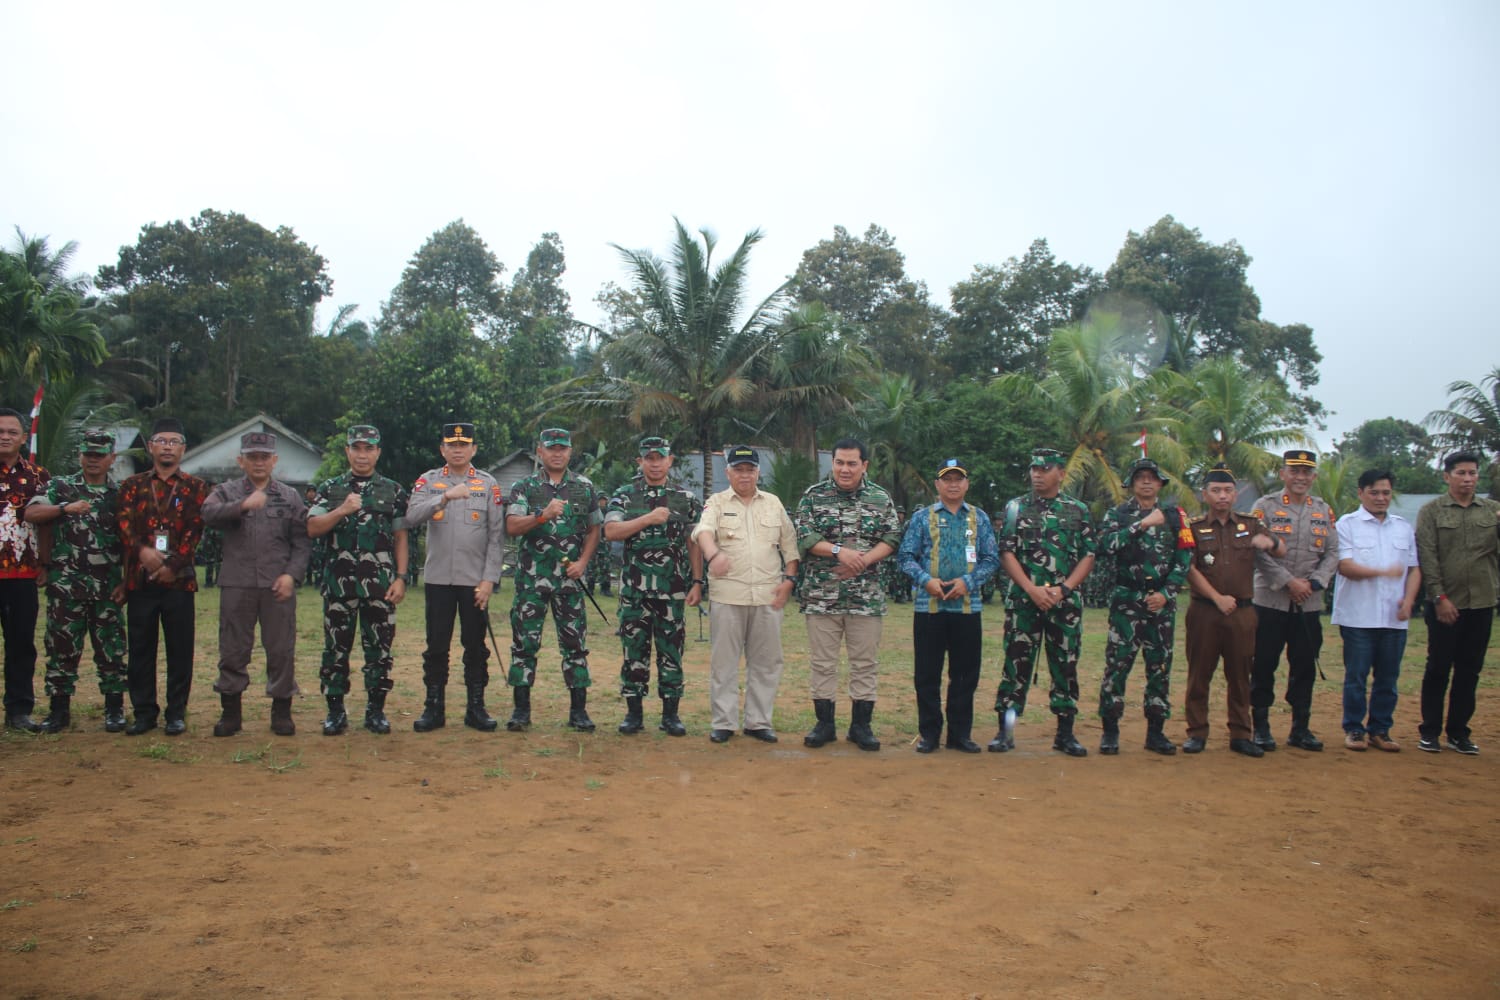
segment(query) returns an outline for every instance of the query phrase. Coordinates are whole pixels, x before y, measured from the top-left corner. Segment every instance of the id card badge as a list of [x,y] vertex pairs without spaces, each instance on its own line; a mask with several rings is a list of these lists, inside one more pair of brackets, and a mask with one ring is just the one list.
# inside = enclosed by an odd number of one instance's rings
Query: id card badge
[[153,545],[155,550],[159,553],[166,554],[169,549],[169,536],[167,532],[158,531],[154,535]]
[[969,544],[965,550],[965,561],[971,564],[977,562],[977,549],[975,545]]

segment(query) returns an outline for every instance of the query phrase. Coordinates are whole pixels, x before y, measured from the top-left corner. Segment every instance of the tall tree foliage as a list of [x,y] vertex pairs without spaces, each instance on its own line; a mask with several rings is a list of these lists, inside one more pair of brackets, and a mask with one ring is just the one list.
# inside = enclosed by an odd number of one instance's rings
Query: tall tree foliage
[[1234,359],[1223,358],[1202,362],[1187,374],[1160,372],[1160,397],[1169,403],[1166,413],[1190,463],[1179,470],[1193,481],[1200,481],[1204,470],[1218,462],[1225,462],[1241,478],[1263,483],[1281,463],[1278,448],[1308,442],[1307,430],[1298,424],[1299,408],[1277,380],[1257,376]]
[[1397,490],[1406,493],[1441,493],[1444,487],[1436,466],[1439,449],[1429,432],[1417,423],[1392,417],[1366,420],[1344,436],[1337,444],[1337,455],[1347,463],[1355,476],[1367,468],[1390,470],[1395,477]]
[[1464,448],[1476,451],[1489,458],[1488,474],[1491,495],[1500,497],[1500,366],[1496,366],[1477,383],[1462,379],[1451,383],[1446,387],[1451,397],[1447,408],[1430,413],[1424,420],[1434,430],[1437,441],[1448,451]]
[[715,267],[716,237],[704,228],[696,239],[675,219],[675,237],[668,262],[647,251],[617,247],[644,310],[634,323],[603,346],[596,370],[562,384],[550,398],[556,412],[593,421],[595,426],[620,421],[635,432],[649,431],[672,434],[680,451],[699,450],[703,456],[703,484],[713,487],[711,453],[732,438],[743,438],[757,426],[761,415],[754,405],[778,343],[777,327],[785,300],[783,285],[740,318],[745,299],[750,253],[763,237],[759,230],[751,231],[728,258]]
[[383,307],[377,327],[380,332],[414,328],[429,310],[452,310],[464,314],[475,328],[487,334],[493,334],[498,326],[505,297],[500,281],[504,267],[477,232],[460,218],[432,234],[411,258],[389,300]]
[[771,369],[765,385],[765,401],[773,418],[767,429],[771,437],[788,445],[791,451],[808,459],[816,472],[819,445],[830,444],[841,422],[846,425],[866,396],[866,389],[875,371],[875,363],[837,316],[816,302],[799,307],[788,314],[783,323],[788,331],[771,357]]
[[6,404],[25,409],[38,385],[55,380],[67,380],[103,361],[107,354],[105,342],[92,310],[86,307],[83,297],[88,279],[69,273],[77,244],[70,242],[53,252],[46,238],[30,238],[17,228],[14,248],[0,251],[0,393]]
[[99,269],[98,287],[113,292],[113,307],[131,319],[134,339],[131,351],[151,364],[159,380],[154,394],[136,401],[145,408],[171,409],[200,440],[259,410],[278,414],[286,377],[285,358],[296,355],[311,335],[315,306],[332,289],[323,258],[285,226],[270,230],[240,214],[206,210],[189,221],[144,225],[134,246],[121,247],[118,264]]

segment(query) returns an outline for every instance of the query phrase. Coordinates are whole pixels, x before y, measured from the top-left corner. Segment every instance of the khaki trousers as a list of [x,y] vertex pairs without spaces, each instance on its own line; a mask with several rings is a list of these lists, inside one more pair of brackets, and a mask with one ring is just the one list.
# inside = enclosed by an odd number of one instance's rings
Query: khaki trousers
[[250,679],[248,669],[252,654],[255,626],[259,622],[266,659],[266,695],[274,699],[289,698],[300,693],[294,677],[296,612],[296,595],[285,601],[276,600],[269,588],[221,587],[219,641],[220,648],[219,677],[213,689],[222,694],[240,694],[248,688]]
[[710,697],[713,729],[735,730],[739,712],[738,669],[742,656],[745,664],[744,730],[771,729],[774,703],[784,665],[781,638],[783,611],[768,606],[733,605],[714,600],[710,606],[711,648],[710,673]]
[[804,616],[808,635],[812,697],[816,700],[836,700],[838,691],[838,672],[841,645],[846,652],[849,664],[848,691],[851,701],[875,701],[878,664],[878,649],[884,617],[868,615],[842,615],[809,613]]

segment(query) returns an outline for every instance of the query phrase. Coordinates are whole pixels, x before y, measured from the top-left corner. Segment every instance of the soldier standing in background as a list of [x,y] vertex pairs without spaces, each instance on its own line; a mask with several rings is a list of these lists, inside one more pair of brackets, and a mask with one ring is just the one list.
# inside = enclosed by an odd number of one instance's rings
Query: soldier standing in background
[[572,475],[568,468],[572,452],[570,431],[559,427],[541,431],[537,454],[543,470],[514,484],[506,504],[506,534],[520,539],[514,603],[510,614],[513,635],[509,681],[513,689],[514,710],[506,729],[520,732],[530,727],[530,692],[534,683],[543,622],[550,607],[561,653],[564,679],[570,695],[569,728],[590,732],[596,728],[586,711],[589,676],[583,580],[601,539],[598,493],[588,479]]
[[86,636],[91,641],[100,690],[105,700],[105,731],[121,732],[125,729],[124,696],[128,686],[125,662],[126,640],[120,604],[124,601],[121,546],[116,525],[118,490],[107,474],[114,461],[114,438],[104,430],[86,431],[79,449],[80,473],[51,478],[45,492],[30,499],[24,517],[29,524],[53,524],[51,560],[47,573],[47,609],[45,643],[47,657],[46,688],[51,700],[49,716],[41,723],[41,732],[58,733],[70,727],[70,700],[75,693]]
[[324,649],[320,674],[321,687],[330,704],[330,718],[334,717],[335,699],[339,715],[344,713],[342,702],[350,687],[350,663],[356,622],[359,628],[364,659],[363,673],[367,702],[363,727],[379,736],[391,733],[384,702],[393,686],[392,676],[396,607],[405,597],[409,564],[408,534],[405,523],[409,494],[401,485],[375,471],[381,453],[379,429],[370,425],[354,425],[346,433],[346,453],[350,471],[317,486],[308,519],[308,535],[322,542],[320,588],[324,596]]
[[1266,752],[1277,749],[1269,728],[1269,709],[1275,699],[1275,670],[1285,648],[1288,662],[1286,699],[1294,716],[1287,744],[1309,751],[1321,751],[1324,745],[1309,729],[1312,694],[1322,640],[1321,612],[1325,594],[1338,568],[1338,540],[1334,513],[1327,503],[1309,492],[1317,471],[1313,452],[1297,448],[1286,452],[1280,476],[1286,489],[1260,497],[1252,511],[1283,544],[1286,558],[1280,560],[1263,551],[1255,557],[1254,600],[1257,616],[1256,645],[1250,692],[1254,741]]
[[1115,558],[1115,585],[1110,598],[1109,628],[1099,705],[1104,732],[1099,750],[1103,755],[1119,753],[1119,721],[1124,714],[1126,684],[1139,649],[1146,671],[1144,709],[1148,730],[1144,748],[1165,755],[1175,754],[1177,748],[1163,732],[1164,723],[1170,716],[1170,677],[1178,592],[1186,585],[1193,550],[1193,537],[1182,508],[1159,503],[1159,491],[1169,482],[1155,461],[1143,457],[1132,465],[1126,478],[1133,498],[1106,513],[1099,532],[1101,549]]
[[684,606],[697,606],[701,598],[702,559],[696,542],[688,536],[703,511],[698,498],[666,483],[673,461],[669,441],[650,435],[639,442],[638,475],[610,497],[603,527],[604,540],[624,542],[618,618],[624,660],[621,670],[621,691],[627,702],[627,713],[618,730],[624,734],[643,731],[643,700],[649,690],[651,651],[655,645],[659,697],[662,701],[660,730],[677,737],[687,733],[678,713],[683,687]]
[[407,509],[408,527],[430,522],[427,534],[424,585],[427,643],[422,659],[426,698],[423,714],[412,724],[415,732],[428,732],[445,726],[445,691],[448,680],[454,618],[459,620],[467,701],[464,724],[485,733],[497,729],[497,722],[487,712],[484,693],[488,683],[487,604],[503,569],[503,518],[500,489],[494,478],[472,464],[477,450],[474,423],[454,422],[443,425],[440,448],[445,465],[426,471],[415,483]]
[[203,506],[203,523],[215,525],[223,532],[223,566],[220,576],[219,677],[214,687],[221,697],[222,714],[212,733],[220,738],[239,732],[242,726],[242,696],[249,683],[248,669],[257,621],[266,658],[266,694],[272,699],[271,728],[276,735],[294,735],[291,700],[299,691],[295,678],[296,589],[306,572],[310,543],[306,529],[307,509],[298,491],[271,478],[277,461],[275,434],[254,431],[243,435],[237,463],[246,476],[214,487]]
[[996,533],[1002,568],[1010,580],[1005,599],[1007,613],[1004,630],[1005,660],[995,708],[1001,719],[1001,730],[987,748],[992,752],[1004,752],[1014,747],[1005,720],[1008,711],[1022,713],[1038,655],[1044,646],[1051,680],[1050,707],[1058,722],[1053,748],[1076,758],[1088,755],[1073,733],[1078,697],[1077,663],[1081,646],[1082,601],[1077,592],[1095,564],[1095,532],[1087,506],[1061,491],[1066,462],[1060,452],[1042,447],[1033,452],[1030,469],[1032,493],[1009,500]]

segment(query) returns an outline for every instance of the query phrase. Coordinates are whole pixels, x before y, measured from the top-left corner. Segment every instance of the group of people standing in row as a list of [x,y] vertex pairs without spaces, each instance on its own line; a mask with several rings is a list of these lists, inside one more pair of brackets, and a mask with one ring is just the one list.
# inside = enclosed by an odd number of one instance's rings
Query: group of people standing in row
[[[487,613],[509,537],[517,547],[508,680],[514,704],[505,728],[526,731],[544,621],[551,612],[570,700],[568,727],[591,732],[585,590],[590,563],[602,543],[622,543],[619,606],[624,735],[643,731],[654,656],[661,731],[682,737],[684,610],[709,598],[711,741],[722,744],[736,734],[774,744],[773,708],[783,666],[781,627],[784,607],[795,595],[806,619],[814,725],[802,742],[816,748],[836,740],[840,659],[847,660],[848,740],[866,751],[881,748],[872,723],[886,595],[878,564],[892,558],[914,586],[913,641],[919,751],[981,752],[971,729],[983,647],[981,589],[1001,571],[1006,615],[992,752],[1011,751],[1041,653],[1046,655],[1055,750],[1085,757],[1074,730],[1083,608],[1079,592],[1101,551],[1113,559],[1108,638],[1099,701],[1102,754],[1118,754],[1128,678],[1138,654],[1145,663],[1145,749],[1171,755],[1171,664],[1178,595],[1187,592],[1186,754],[1206,749],[1211,678],[1223,662],[1231,750],[1254,758],[1278,747],[1268,724],[1283,652],[1293,747],[1322,750],[1309,724],[1326,589],[1334,589],[1332,621],[1343,635],[1345,747],[1399,751],[1391,732],[1408,622],[1425,587],[1429,641],[1419,748],[1477,753],[1468,728],[1496,605],[1500,505],[1477,495],[1479,456],[1459,451],[1443,461],[1448,492],[1423,507],[1415,527],[1388,511],[1395,483],[1389,471],[1367,470],[1359,479],[1360,508],[1339,518],[1311,492],[1316,458],[1304,449],[1285,453],[1281,490],[1261,497],[1251,512],[1235,511],[1236,477],[1221,464],[1206,473],[1199,518],[1160,500],[1168,477],[1147,457],[1128,469],[1129,498],[1095,525],[1087,506],[1061,492],[1066,461],[1058,451],[1037,448],[1030,461],[1031,489],[993,516],[966,501],[970,480],[961,460],[947,459],[935,471],[936,502],[917,509],[904,526],[889,493],[867,479],[867,445],[850,437],[834,443],[831,477],[809,488],[792,512],[759,485],[760,454],[745,445],[725,449],[729,487],[704,500],[671,484],[672,446],[658,435],[640,440],[637,475],[607,498],[571,468],[571,432],[553,427],[538,435],[537,471],[506,490],[473,463],[478,447],[473,423],[444,424],[438,444],[443,463],[420,476],[410,490],[378,473],[381,432],[369,424],[347,430],[348,472],[315,486],[310,503],[274,477],[277,439],[264,431],[243,435],[238,462],[245,476],[213,487],[179,468],[187,440],[177,420],[157,420],[147,445],[153,468],[112,485],[113,438],[99,431],[83,435],[79,474],[52,478],[22,455],[20,414],[0,408],[0,619],[5,635],[5,714],[10,729],[51,732],[66,730],[84,648],[92,642],[107,731],[184,733],[193,671],[195,551],[206,524],[223,532],[216,737],[239,733],[256,626],[264,648],[273,733],[293,735],[295,591],[308,572],[311,540],[323,538],[324,648],[320,672],[325,736],[345,732],[355,629],[363,647],[364,728],[386,734],[396,613],[410,578],[408,531],[426,524],[424,708],[412,727],[419,733],[444,727],[454,620],[462,649],[466,725],[485,732],[499,728],[485,705],[494,632]],[[45,584],[48,716],[33,722],[37,584]],[[157,701],[157,640],[167,652],[165,712]],[[52,525],[45,561],[35,527]]]

